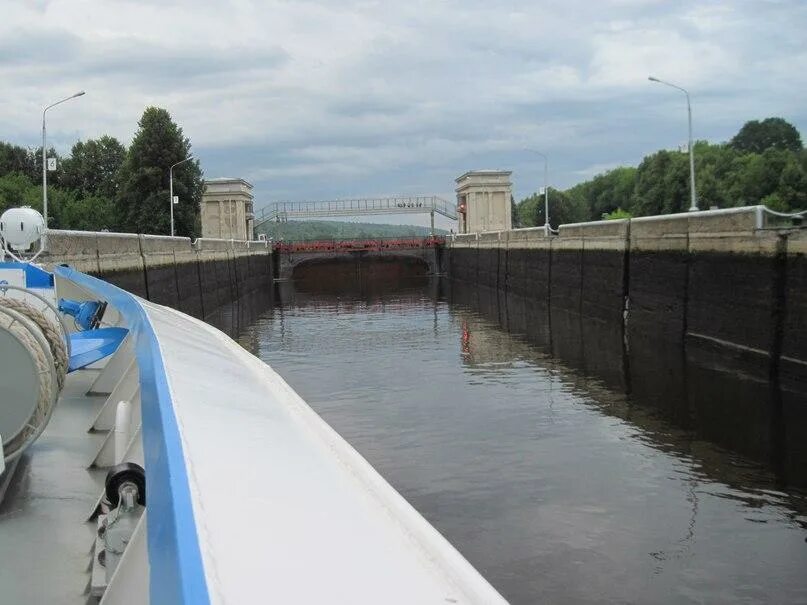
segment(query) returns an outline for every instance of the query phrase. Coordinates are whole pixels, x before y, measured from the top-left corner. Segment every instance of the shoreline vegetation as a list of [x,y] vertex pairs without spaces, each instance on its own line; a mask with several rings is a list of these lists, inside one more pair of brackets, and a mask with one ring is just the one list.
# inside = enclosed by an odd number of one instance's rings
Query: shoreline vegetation
[[[163,234],[170,232],[167,208],[169,166],[191,155],[191,143],[164,108],[147,107],[138,123],[138,129],[129,148],[110,135],[76,143],[64,158],[50,148],[47,156],[57,159],[57,170],[48,174],[49,228]],[[748,121],[731,140],[723,143],[695,142],[696,187],[700,209],[735,207],[762,204],[778,212],[794,212],[807,209],[807,154],[797,128],[781,118]],[[661,150],[645,157],[637,167],[618,167],[565,190],[549,189],[550,225],[587,221],[682,212],[690,208],[688,150]],[[0,141],[0,213],[10,207],[26,205],[42,211],[42,148],[26,148]],[[278,224],[265,224],[260,231],[276,239],[329,239],[428,236],[429,228],[409,225],[331,221],[294,221]],[[180,165],[174,171],[174,192],[181,201],[175,208],[176,235],[196,237],[200,234],[200,203],[205,184],[198,158]],[[544,193],[536,192],[517,203],[512,199],[514,228],[544,225]]]

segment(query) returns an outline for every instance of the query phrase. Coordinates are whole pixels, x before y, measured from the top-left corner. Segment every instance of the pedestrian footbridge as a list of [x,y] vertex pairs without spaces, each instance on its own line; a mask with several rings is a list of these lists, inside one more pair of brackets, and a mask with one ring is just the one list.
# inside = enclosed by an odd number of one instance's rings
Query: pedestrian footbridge
[[434,219],[435,213],[455,221],[458,217],[456,205],[438,196],[398,196],[396,197],[342,199],[332,200],[283,202],[272,203],[257,212],[254,225],[256,228],[269,221],[284,222],[293,219],[322,218],[395,214],[429,214],[431,217],[432,233],[434,229]]

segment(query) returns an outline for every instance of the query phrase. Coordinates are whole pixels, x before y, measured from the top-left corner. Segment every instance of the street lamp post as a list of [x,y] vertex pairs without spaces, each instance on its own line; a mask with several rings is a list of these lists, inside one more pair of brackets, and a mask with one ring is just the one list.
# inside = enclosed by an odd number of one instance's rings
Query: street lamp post
[[696,191],[695,178],[694,153],[692,130],[692,115],[690,97],[689,92],[682,87],[659,79],[649,75],[648,80],[653,82],[663,84],[676,89],[684,93],[687,101],[688,119],[688,142],[690,170],[690,190],[691,204],[689,210],[691,212],[698,211]]
[[86,91],[80,91],[70,96],[60,100],[44,108],[42,122],[42,175],[43,197],[43,216],[45,224],[46,231],[48,227],[48,210],[47,187],[47,162],[46,139],[46,112],[51,108],[77,97],[84,95]]
[[551,232],[551,227],[549,221],[549,214],[548,191],[549,187],[548,182],[548,159],[546,155],[534,149],[526,149],[530,152],[542,157],[544,161],[544,186],[545,208],[545,222],[544,227],[546,236],[549,236]]
[[175,236],[174,218],[174,214],[173,177],[173,168],[189,160],[193,159],[193,154],[184,159],[172,165],[169,170],[169,189],[170,217],[170,232],[171,236]]

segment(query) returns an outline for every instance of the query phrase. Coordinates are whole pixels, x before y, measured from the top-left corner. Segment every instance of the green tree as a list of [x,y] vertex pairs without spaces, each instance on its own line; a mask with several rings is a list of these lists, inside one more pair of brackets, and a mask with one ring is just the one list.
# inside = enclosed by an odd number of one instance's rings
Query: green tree
[[663,150],[644,158],[637,170],[635,186],[628,209],[634,216],[643,216],[681,212],[689,208],[689,167],[687,154]]
[[[588,220],[588,209],[584,202],[571,196],[564,192],[549,188],[549,207],[550,225],[556,229],[559,225],[584,221]],[[518,203],[518,213],[520,222],[525,228],[545,225],[544,212],[545,203],[543,193],[535,193]]]
[[56,206],[56,214],[60,228],[90,231],[114,230],[116,223],[115,209],[114,202],[109,198],[97,196],[77,197],[73,191],[64,191],[59,197]]
[[[64,159],[53,147],[49,147],[47,153],[46,157],[56,159],[56,170],[52,171],[48,171],[47,179],[48,183],[49,198],[50,200],[50,186],[59,187],[61,184],[63,169],[63,163]],[[29,175],[33,183],[41,183],[42,175],[42,148],[41,146],[31,151],[35,168],[33,174]]]
[[519,217],[518,208],[513,195],[511,193],[511,198],[510,202],[511,206],[511,228],[518,228],[523,226]]
[[37,206],[41,207],[41,187],[34,186],[29,177],[22,173],[18,172],[12,172],[0,176],[0,213],[9,208],[24,205]]
[[797,157],[791,156],[788,159],[780,174],[776,194],[780,197],[786,211],[791,211],[807,209],[807,171]]
[[611,212],[602,215],[602,220],[618,220],[623,219],[632,218],[632,214],[630,212],[626,211],[621,208],[617,208],[617,209]]
[[756,120],[748,121],[731,141],[729,146],[741,152],[761,153],[770,148],[791,151],[799,151],[803,147],[799,131],[791,124],[780,117],[771,117],[760,121]]
[[782,198],[778,193],[772,193],[761,200],[761,204],[766,206],[768,209],[779,212],[788,212],[790,209],[788,205]]
[[572,197],[588,206],[588,220],[599,220],[602,215],[609,213],[619,208],[629,208],[636,181],[637,169],[632,167],[620,167],[596,176],[591,180],[578,184],[565,192]]
[[[165,109],[149,107],[144,112],[138,124],[139,128],[133,140],[121,170],[121,182],[118,203],[119,229],[131,232],[166,234],[170,232],[169,181],[169,169],[171,165],[191,155],[191,143]],[[199,211],[204,185],[198,160],[191,160],[174,169],[174,195],[179,196],[180,203],[174,207],[176,235],[196,237],[200,232]]]
[[724,177],[723,185],[731,202],[730,206],[739,206],[759,204],[763,198],[776,192],[779,185],[781,173],[787,164],[790,153],[771,148],[760,154],[751,153],[736,156],[732,162],[730,169]]
[[0,176],[6,175],[12,173],[17,173],[25,175],[30,179],[36,178],[37,174],[38,164],[33,151],[22,147],[3,142],[0,142]]
[[116,138],[105,135],[98,139],[91,139],[85,142],[80,141],[73,145],[70,157],[63,160],[61,169],[62,173],[61,184],[82,196],[93,197],[99,196],[111,200],[115,199],[119,190],[119,184],[120,170],[126,155],[126,149]]

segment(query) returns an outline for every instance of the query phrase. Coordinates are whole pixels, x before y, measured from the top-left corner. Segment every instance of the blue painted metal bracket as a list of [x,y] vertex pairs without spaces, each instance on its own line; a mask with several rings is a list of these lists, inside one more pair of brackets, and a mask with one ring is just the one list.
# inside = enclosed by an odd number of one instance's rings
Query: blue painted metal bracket
[[108,327],[85,331],[70,334],[71,355],[68,366],[68,373],[85,367],[114,353],[128,333],[128,329],[116,327]]
[[[23,271],[25,276],[25,286],[28,288],[36,288],[45,289],[54,287],[54,281],[53,274],[46,271],[40,267],[28,263],[14,262],[4,262],[0,263],[0,268],[5,269],[18,269]],[[0,287],[3,285],[0,282]]]

